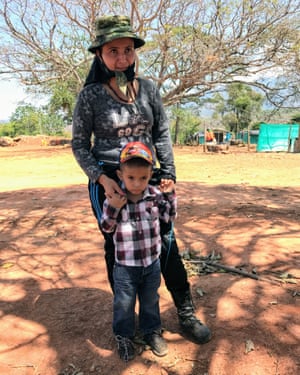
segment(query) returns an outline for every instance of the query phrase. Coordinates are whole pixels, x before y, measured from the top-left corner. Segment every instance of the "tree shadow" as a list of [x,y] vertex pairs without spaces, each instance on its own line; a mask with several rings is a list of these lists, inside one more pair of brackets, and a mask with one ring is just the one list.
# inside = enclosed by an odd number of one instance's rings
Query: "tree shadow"
[[[296,188],[277,188],[228,185],[209,186],[196,183],[179,183],[179,222],[176,226],[177,238],[182,239],[182,247],[191,251],[197,255],[222,254],[222,259],[218,262],[237,268],[242,267],[251,273],[253,269],[263,281],[258,281],[232,273],[215,273],[204,276],[192,276],[191,281],[194,299],[198,312],[212,328],[214,335],[211,342],[201,347],[198,354],[203,358],[210,358],[209,365],[206,369],[196,361],[192,375],[210,370],[209,374],[228,374],[240,366],[243,373],[256,372],[250,356],[245,356],[245,343],[251,338],[255,344],[255,350],[260,350],[266,357],[273,356],[275,361],[269,361],[273,367],[273,373],[296,373],[299,365],[297,358],[300,353],[298,344],[300,336],[299,331],[300,317],[298,313],[299,307],[299,286],[279,281],[279,275],[290,272],[299,280],[300,208],[300,190]],[[263,362],[259,364],[261,373],[267,373]],[[184,220],[180,221],[180,210],[185,211]],[[278,275],[275,281],[273,275]]]
[[[91,212],[86,189],[81,186],[71,186],[60,189],[39,189],[0,193],[1,226],[0,239],[1,256],[0,280],[2,287],[0,306],[1,311],[0,370],[9,375],[27,365],[23,373],[57,374],[71,364],[91,374],[101,370],[101,374],[123,374],[126,369],[133,371],[134,363],[128,365],[121,362],[117,356],[111,328],[112,316],[112,295],[107,281],[102,249],[102,240]],[[273,370],[293,374],[299,363],[299,332],[296,328],[299,324],[299,299],[289,291],[298,287],[291,285],[274,285],[227,273],[214,273],[203,276],[191,276],[190,281],[197,315],[209,325],[213,332],[213,339],[206,345],[192,345],[189,357],[180,357],[180,348],[187,345],[186,338],[180,334],[175,308],[169,294],[162,285],[161,302],[162,318],[171,352],[178,350],[178,362],[170,364],[168,358],[156,359],[148,355],[138,356],[135,361],[143,365],[145,375],[157,362],[170,375],[230,374],[233,367],[246,366],[246,373],[256,369],[249,356],[245,356],[245,341],[251,339],[262,356],[272,355]],[[300,236],[299,217],[300,194],[299,189],[275,189],[244,186],[223,185],[212,187],[195,183],[181,183],[177,186],[179,201],[179,214],[175,229],[183,249],[191,249],[201,255],[213,252],[223,254],[222,261],[233,266],[242,264],[257,268],[258,272],[299,269],[299,240]],[[260,247],[269,243],[277,245],[277,255],[261,260],[259,254]],[[280,245],[291,238],[297,239],[286,249],[280,249]],[[198,288],[206,292],[199,296]]]

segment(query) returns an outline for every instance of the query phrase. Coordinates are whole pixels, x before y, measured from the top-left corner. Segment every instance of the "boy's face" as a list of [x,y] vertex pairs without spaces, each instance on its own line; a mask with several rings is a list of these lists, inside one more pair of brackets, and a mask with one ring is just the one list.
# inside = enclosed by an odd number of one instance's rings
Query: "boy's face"
[[152,176],[152,165],[146,166],[137,166],[123,165],[120,170],[117,171],[119,177],[123,182],[128,192],[135,196],[142,194],[146,188]]

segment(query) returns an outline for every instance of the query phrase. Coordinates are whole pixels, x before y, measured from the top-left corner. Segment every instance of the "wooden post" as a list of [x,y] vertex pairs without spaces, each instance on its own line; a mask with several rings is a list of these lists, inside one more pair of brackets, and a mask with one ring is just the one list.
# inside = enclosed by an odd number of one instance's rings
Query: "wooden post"
[[287,152],[290,153],[291,149],[291,129],[292,125],[290,123],[289,125],[288,140],[288,148]]
[[300,153],[300,124],[298,124],[298,136],[294,143],[294,152],[296,153]]
[[250,145],[251,141],[250,132],[250,125],[248,125],[247,130],[247,141],[248,151],[250,151]]
[[204,128],[204,138],[203,151],[206,152],[207,152],[206,136],[207,127],[205,123]]

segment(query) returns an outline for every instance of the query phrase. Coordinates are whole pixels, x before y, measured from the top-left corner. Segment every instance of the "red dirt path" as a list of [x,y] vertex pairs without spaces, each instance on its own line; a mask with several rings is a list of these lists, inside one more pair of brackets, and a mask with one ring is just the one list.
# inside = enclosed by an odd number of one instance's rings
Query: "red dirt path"
[[257,274],[263,280],[257,280],[234,273],[218,272],[198,274],[198,269],[186,262],[197,315],[211,327],[214,338],[207,344],[200,346],[189,341],[180,334],[174,306],[163,283],[160,290],[162,319],[170,354],[160,359],[147,350],[127,364],[118,359],[112,332],[112,295],[107,281],[101,239],[89,205],[85,177],[74,161],[69,147],[43,146],[24,140],[14,147],[0,149],[1,176],[0,185],[0,273],[1,290],[0,375],[95,375],[166,374],[181,375],[295,375],[300,373],[300,308],[299,304],[300,204],[300,154],[262,154],[239,149],[230,149],[228,154],[203,153],[199,147],[175,147],[178,180],[177,187],[179,207],[176,231],[181,250],[204,258],[211,254],[220,255],[219,263]]

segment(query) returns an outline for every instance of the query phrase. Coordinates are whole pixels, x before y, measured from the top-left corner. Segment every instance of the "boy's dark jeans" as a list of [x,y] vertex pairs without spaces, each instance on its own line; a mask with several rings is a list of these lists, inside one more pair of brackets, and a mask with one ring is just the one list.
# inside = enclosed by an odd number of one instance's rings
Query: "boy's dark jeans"
[[159,258],[156,261],[147,267],[129,267],[115,264],[113,272],[114,278],[114,302],[113,331],[115,335],[119,335],[123,337],[133,338],[135,334],[135,307],[137,296],[139,300],[139,330],[144,335],[151,334],[155,331],[161,329],[161,324],[159,308],[159,300],[158,289],[160,285],[161,275]]

